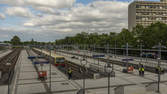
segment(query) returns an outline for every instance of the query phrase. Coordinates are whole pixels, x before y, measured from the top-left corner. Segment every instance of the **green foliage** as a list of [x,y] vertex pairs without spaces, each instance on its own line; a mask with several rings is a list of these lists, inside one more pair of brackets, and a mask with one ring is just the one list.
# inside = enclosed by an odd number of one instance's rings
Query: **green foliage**
[[110,34],[105,34],[91,33],[89,34],[84,32],[76,34],[75,36],[71,37],[67,37],[64,39],[57,40],[54,42],[58,45],[65,44],[83,44],[94,45],[94,44],[102,46],[109,44],[113,47],[114,47],[116,41],[117,47],[122,47],[127,43],[129,43],[130,46],[138,48],[141,43],[144,45],[144,48],[151,48],[155,45],[158,45],[159,42],[161,42],[161,44],[167,46],[167,37],[166,39],[167,33],[167,25],[163,23],[159,22],[156,23],[149,25],[151,26],[143,27],[143,26],[139,24],[134,27],[132,31],[130,31],[127,29],[123,28],[121,32],[119,33],[110,32]]
[[152,24],[149,26],[145,28],[144,37],[143,39],[145,44],[147,47],[151,47],[158,44],[160,41],[162,45],[166,45],[167,41],[166,37],[167,35],[167,25],[159,22],[158,23]]
[[21,41],[19,37],[18,36],[14,36],[11,40],[11,44],[14,45],[20,45],[21,43]]

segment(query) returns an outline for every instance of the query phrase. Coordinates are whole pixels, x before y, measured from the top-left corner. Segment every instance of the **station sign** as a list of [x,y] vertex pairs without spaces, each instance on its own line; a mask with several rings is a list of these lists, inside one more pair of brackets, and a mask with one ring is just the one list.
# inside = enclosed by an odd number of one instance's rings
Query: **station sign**
[[100,58],[105,57],[105,55],[92,55],[93,58]]
[[35,59],[37,57],[35,56],[28,56],[28,59]]
[[123,62],[128,61],[133,61],[133,59],[132,58],[128,58],[126,59],[122,59],[122,61],[125,61]]

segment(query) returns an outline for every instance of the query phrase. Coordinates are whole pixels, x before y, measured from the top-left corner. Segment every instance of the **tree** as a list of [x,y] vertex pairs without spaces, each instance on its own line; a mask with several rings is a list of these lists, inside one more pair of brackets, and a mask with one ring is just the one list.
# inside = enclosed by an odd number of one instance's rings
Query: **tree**
[[159,22],[158,22],[154,24],[152,24],[149,26],[145,28],[145,32],[143,32],[143,38],[144,42],[143,40],[145,46],[147,47],[145,48],[151,48],[155,45],[157,45],[160,41],[162,45],[166,45],[167,41],[166,37],[167,35],[167,31],[166,33],[167,27],[167,25],[163,23]]
[[11,44],[14,45],[20,45],[21,43],[21,41],[19,37],[18,36],[14,36],[11,40]]
[[124,45],[126,45],[126,43],[130,43],[128,44],[133,45],[135,42],[135,40],[133,36],[132,32],[131,32],[127,29],[123,28],[125,29],[122,29],[122,32],[117,35],[117,40],[119,48],[120,47]]
[[133,29],[131,33],[128,29],[125,29],[124,27],[120,33],[116,33],[110,32],[110,34],[106,34],[90,33],[83,32],[79,33],[74,36],[70,37],[66,37],[65,39],[56,40],[56,44],[60,45],[62,44],[66,44],[70,42],[72,44],[87,44],[91,45],[95,44],[97,45],[104,46],[108,44],[110,44],[113,48],[116,42],[117,47],[120,47],[124,45],[128,42],[132,47],[134,47],[138,48],[138,46],[142,43],[143,46],[144,44],[144,48],[151,48],[155,45],[156,45],[160,42],[162,43],[160,44],[167,46],[167,37],[166,39],[167,33],[167,24],[162,23],[160,22],[156,22],[158,23],[154,23],[146,27],[141,26],[143,25],[137,24]]

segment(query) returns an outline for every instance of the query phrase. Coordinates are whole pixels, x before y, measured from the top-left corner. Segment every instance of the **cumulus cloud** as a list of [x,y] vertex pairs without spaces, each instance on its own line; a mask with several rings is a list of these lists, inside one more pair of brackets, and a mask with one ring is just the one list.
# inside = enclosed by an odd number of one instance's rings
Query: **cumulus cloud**
[[20,6],[25,4],[25,1],[23,0],[0,0],[0,4],[4,4],[16,6]]
[[76,0],[27,0],[26,3],[33,6],[44,6],[48,7],[61,8],[67,8],[72,6],[75,1]]
[[42,7],[46,7],[61,8],[67,8],[72,7],[72,6],[75,2],[75,0],[0,0],[0,4],[6,4],[16,6],[24,6],[22,5],[27,6],[31,6],[35,7],[37,6],[40,7],[38,6]]
[[128,14],[127,16],[128,8],[128,4],[130,4],[126,2],[110,1],[96,1],[87,5],[79,4],[69,10],[64,11],[60,11],[60,12],[58,15],[54,14],[51,15],[49,14],[39,18],[34,18],[24,23],[25,26],[35,26],[44,27],[48,29],[53,30],[57,29],[60,31],[72,31],[70,32],[79,31],[84,31],[88,29],[93,32],[112,32],[110,31],[116,32],[120,32],[122,28],[127,27],[127,22]]
[[26,17],[33,17],[33,15],[29,9],[28,8],[18,7],[10,7],[6,9],[6,13],[11,16],[15,16]]
[[38,7],[37,6],[33,8],[44,13],[48,13],[53,14],[57,12],[52,8],[48,7],[40,7],[42,6]]
[[0,19],[5,19],[6,18],[4,14],[0,13]]
[[[80,32],[120,32],[122,28],[127,28],[128,22],[128,2],[114,1],[105,0],[105,1],[100,0],[96,0],[86,5],[84,4],[75,4],[73,7],[73,2],[74,4],[75,0],[21,0],[25,2],[22,2],[19,0],[13,0],[18,2],[17,6],[16,6],[11,7],[6,9],[6,13],[9,15],[13,16],[30,17],[29,19],[25,19],[21,24],[20,27],[25,27],[24,30],[20,30],[21,31],[28,31],[30,35],[31,33],[35,36],[39,38],[42,36],[54,39],[58,38],[62,38],[68,35],[73,35]],[[23,5],[25,6],[24,7],[28,6],[31,7],[31,10],[28,8],[22,8],[24,6],[18,6],[19,5]],[[32,30],[28,29],[32,27]],[[35,14],[32,14],[32,10],[33,12]],[[34,16],[34,15],[38,15],[39,16]],[[38,32],[35,35],[34,33]],[[9,1],[11,0],[7,0],[5,1]],[[19,31],[19,30],[15,30],[15,31]]]

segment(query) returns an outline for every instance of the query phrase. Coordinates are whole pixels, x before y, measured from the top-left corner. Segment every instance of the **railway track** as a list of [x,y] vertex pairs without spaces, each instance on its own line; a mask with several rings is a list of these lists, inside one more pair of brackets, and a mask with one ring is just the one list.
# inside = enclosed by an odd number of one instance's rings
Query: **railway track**
[[93,74],[96,72],[89,70],[91,69],[84,68],[86,67],[81,66],[69,61],[66,61],[65,65],[66,73],[70,67],[71,68],[73,72],[72,75],[72,79],[74,80],[79,79],[83,79],[81,78],[85,77],[85,79],[92,79],[93,78]]
[[[83,79],[84,76],[86,80],[87,79],[92,79],[94,74],[97,73],[99,73],[99,71],[93,70],[89,68],[85,68],[85,67],[74,63],[66,60],[65,63],[65,67],[64,68],[62,67],[58,67],[58,69],[62,72],[67,75],[67,72],[69,68],[71,68],[73,72],[72,75],[72,79],[75,80],[79,79]],[[50,60],[53,65],[54,65],[54,58],[49,56],[45,54],[46,55],[44,55],[47,60],[49,60],[49,58],[52,59]],[[39,51],[33,49],[33,50],[36,54],[40,55],[43,54]],[[108,75],[101,74],[103,75],[100,74],[101,77],[104,77]]]
[[[116,65],[124,66],[129,65],[135,66],[133,67],[136,69],[140,68],[139,67],[138,64],[128,62],[128,63],[123,62],[119,61],[106,59],[102,58],[99,58],[100,61],[105,62],[110,62]],[[145,65],[144,68],[145,66],[145,71],[152,72],[152,73],[156,73],[156,68],[151,66]],[[82,57],[85,56],[80,54],[68,52],[62,51],[58,51],[60,52],[68,54],[82,56]],[[87,58],[93,58],[90,56],[86,55]],[[166,72],[167,72],[167,68],[163,70],[165,71]],[[96,57],[95,59],[97,59]]]
[[14,48],[13,51],[8,54],[2,58],[0,60],[0,67],[1,77],[0,82],[1,86],[3,84],[9,84],[11,79],[12,79],[14,73],[14,69],[19,56],[22,49],[23,48]]

